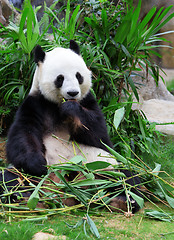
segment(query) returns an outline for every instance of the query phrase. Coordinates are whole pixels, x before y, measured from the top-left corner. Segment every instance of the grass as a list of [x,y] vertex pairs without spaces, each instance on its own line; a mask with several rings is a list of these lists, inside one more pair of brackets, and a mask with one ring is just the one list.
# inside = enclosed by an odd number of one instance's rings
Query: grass
[[[90,215],[97,227],[100,233],[101,239],[105,240],[106,239],[112,240],[113,239],[122,239],[126,240],[131,239],[143,240],[147,239],[151,239],[155,240],[164,239],[170,240],[174,239],[174,223],[164,222],[157,221],[145,218],[142,211],[136,214],[131,218],[127,218],[120,214],[113,214],[106,212],[103,211]],[[78,211],[71,214],[58,215],[53,217],[48,220],[37,222],[20,222],[4,223],[4,220],[0,224],[0,239],[7,240],[5,239],[22,240],[30,240],[34,234],[40,231],[47,232],[57,235],[60,240],[64,235],[66,240],[96,239],[87,231],[87,232],[90,237],[85,236],[82,225],[75,229],[71,229],[64,223],[66,222],[69,224],[75,224],[83,217],[83,212]],[[146,208],[152,207],[148,202]]]
[[[156,144],[158,144],[157,148],[158,148],[155,156],[144,154],[144,159],[143,159],[147,164],[153,168],[154,166],[154,162],[155,162],[162,165],[162,169],[160,170],[167,172],[170,176],[174,178],[174,143],[174,136],[166,136],[162,138],[164,139]],[[162,174],[163,177],[166,177],[166,174]]]

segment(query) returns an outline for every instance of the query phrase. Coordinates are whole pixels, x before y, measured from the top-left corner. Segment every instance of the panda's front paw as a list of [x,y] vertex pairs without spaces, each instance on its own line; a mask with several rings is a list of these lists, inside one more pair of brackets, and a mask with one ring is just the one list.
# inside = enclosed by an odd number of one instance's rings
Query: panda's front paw
[[65,102],[61,105],[61,113],[63,118],[72,117],[74,117],[79,116],[80,112],[81,112],[82,108],[78,102],[74,100],[69,100]]
[[46,175],[47,173],[47,166],[46,168],[47,163],[45,158],[44,157],[41,153],[37,153],[37,152],[35,153],[31,153],[26,156],[26,160],[24,165],[22,167],[25,173],[27,173],[34,176],[39,176],[39,177],[43,175]]

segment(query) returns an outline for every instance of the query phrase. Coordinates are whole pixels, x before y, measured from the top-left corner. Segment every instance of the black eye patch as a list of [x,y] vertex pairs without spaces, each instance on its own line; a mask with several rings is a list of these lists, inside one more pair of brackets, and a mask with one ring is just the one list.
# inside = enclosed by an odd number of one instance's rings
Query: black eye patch
[[64,76],[62,75],[58,75],[55,81],[55,85],[58,89],[59,88],[62,86],[64,80]]
[[82,84],[84,80],[82,75],[78,72],[76,74],[77,81],[78,79],[79,84]]

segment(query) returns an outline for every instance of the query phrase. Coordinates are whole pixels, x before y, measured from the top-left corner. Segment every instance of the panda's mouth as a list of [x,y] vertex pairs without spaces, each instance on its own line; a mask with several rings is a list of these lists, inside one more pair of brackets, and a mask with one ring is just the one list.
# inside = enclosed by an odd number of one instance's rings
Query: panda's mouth
[[69,101],[73,101],[77,102],[77,99],[72,98],[68,99],[64,98],[62,99],[62,103]]

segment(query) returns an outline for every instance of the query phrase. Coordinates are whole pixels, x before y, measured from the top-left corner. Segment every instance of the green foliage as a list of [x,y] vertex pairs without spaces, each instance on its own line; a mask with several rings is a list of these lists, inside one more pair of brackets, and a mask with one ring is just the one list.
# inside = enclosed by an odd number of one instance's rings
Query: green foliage
[[[133,8],[132,1],[119,1],[116,7],[111,1],[79,1],[72,1],[68,0],[66,5],[59,9],[54,9],[58,1],[54,2],[49,8],[44,4],[45,13],[39,22],[36,15],[40,7],[32,8],[29,0],[26,0],[21,15],[19,23],[10,22],[9,26],[0,28],[0,32],[4,40],[1,44],[0,57],[0,101],[3,106],[5,105],[10,111],[16,108],[23,100],[29,91],[35,68],[33,61],[33,49],[36,44],[40,44],[46,51],[58,46],[68,47],[70,38],[80,43],[81,53],[87,65],[93,71],[93,89],[106,117],[109,132],[115,147],[117,151],[125,157],[133,157],[133,151],[140,155],[143,151],[153,154],[156,152],[154,139],[155,125],[148,123],[147,119],[142,117],[143,113],[131,111],[133,99],[130,90],[135,96],[138,102],[139,98],[137,88],[132,77],[144,68],[147,73],[152,75],[157,83],[159,78],[159,67],[154,64],[151,60],[151,54],[160,55],[155,51],[160,45],[153,44],[165,40],[158,32],[162,26],[166,24],[174,15],[169,13],[171,6],[165,9],[161,8],[157,12],[154,6],[142,20],[139,19],[141,4],[141,0],[137,6]],[[52,41],[48,40],[48,31],[52,31]]]
[[[163,11],[163,8],[156,12],[156,7],[153,7],[144,18],[141,22],[139,18],[141,6],[141,0],[135,9],[130,3],[127,3],[127,7],[121,7],[121,5],[115,8],[112,4],[106,8],[103,4],[100,10],[101,14],[92,14],[88,17],[85,17],[85,20],[91,28],[89,34],[92,43],[100,48],[105,53],[108,58],[107,64],[112,70],[116,70],[117,78],[114,82],[119,95],[124,86],[123,82],[129,85],[138,100],[138,95],[133,81],[131,77],[132,70],[141,71],[141,68],[149,68],[149,72],[158,83],[159,74],[158,73],[158,67],[151,63],[150,58],[152,54],[160,55],[154,51],[160,46],[158,45],[154,45],[154,42],[166,41],[158,33],[159,29],[171,19],[174,15],[174,12],[165,19],[165,17],[172,7],[171,5]],[[105,91],[110,91],[110,95],[114,89],[110,88],[110,84],[106,84]],[[107,77],[104,81],[107,82]],[[108,79],[109,83],[110,79]]]
[[[21,181],[9,191],[8,190],[6,184],[10,182],[2,182],[1,186],[4,190],[0,197],[1,217],[12,221],[13,218],[17,218],[24,221],[43,221],[56,214],[70,212],[79,209],[83,209],[83,217],[74,225],[66,224],[73,229],[78,228],[83,224],[85,236],[88,236],[87,230],[87,225],[93,235],[99,238],[100,236],[95,224],[89,215],[92,211],[97,213],[98,209],[105,208],[111,212],[118,209],[109,203],[123,191],[123,187],[127,197],[128,213],[131,213],[132,207],[129,197],[130,195],[142,209],[144,205],[144,198],[148,201],[153,204],[156,209],[154,210],[149,209],[145,211],[144,216],[164,221],[173,222],[174,218],[171,209],[170,213],[162,209],[159,204],[155,204],[159,202],[166,205],[169,209],[174,208],[174,203],[173,192],[174,188],[170,183],[161,178],[161,165],[157,163],[154,169],[150,168],[140,159],[125,159],[122,162],[119,154],[111,150],[115,160],[115,164],[110,164],[104,161],[97,161],[94,163],[86,163],[86,160],[80,156],[75,156],[64,164],[60,164],[48,166],[49,172],[43,179],[35,178],[36,184],[32,183],[30,177],[26,174],[20,172]],[[137,176],[141,178],[141,183],[134,186],[130,185],[126,180],[126,176],[121,171],[125,169],[131,169]],[[142,185],[146,186],[146,190],[141,190],[143,197],[138,196],[131,190],[136,189],[140,191]],[[72,206],[67,206],[65,200],[71,199],[73,198],[77,200],[76,205]],[[23,200],[20,196],[29,191],[33,192],[28,199]],[[77,173],[78,170],[78,173],[74,179],[66,181],[70,172]],[[18,202],[11,202],[10,197],[17,194],[18,198]],[[29,186],[21,189],[20,186],[23,186],[23,180],[29,181]],[[49,173],[55,174],[57,179],[50,177]],[[10,170],[16,172],[16,168]],[[4,168],[1,168],[3,174]],[[38,205],[38,201],[42,206]]]
[[174,80],[171,80],[167,82],[166,83],[168,91],[170,91],[173,95],[174,93]]

